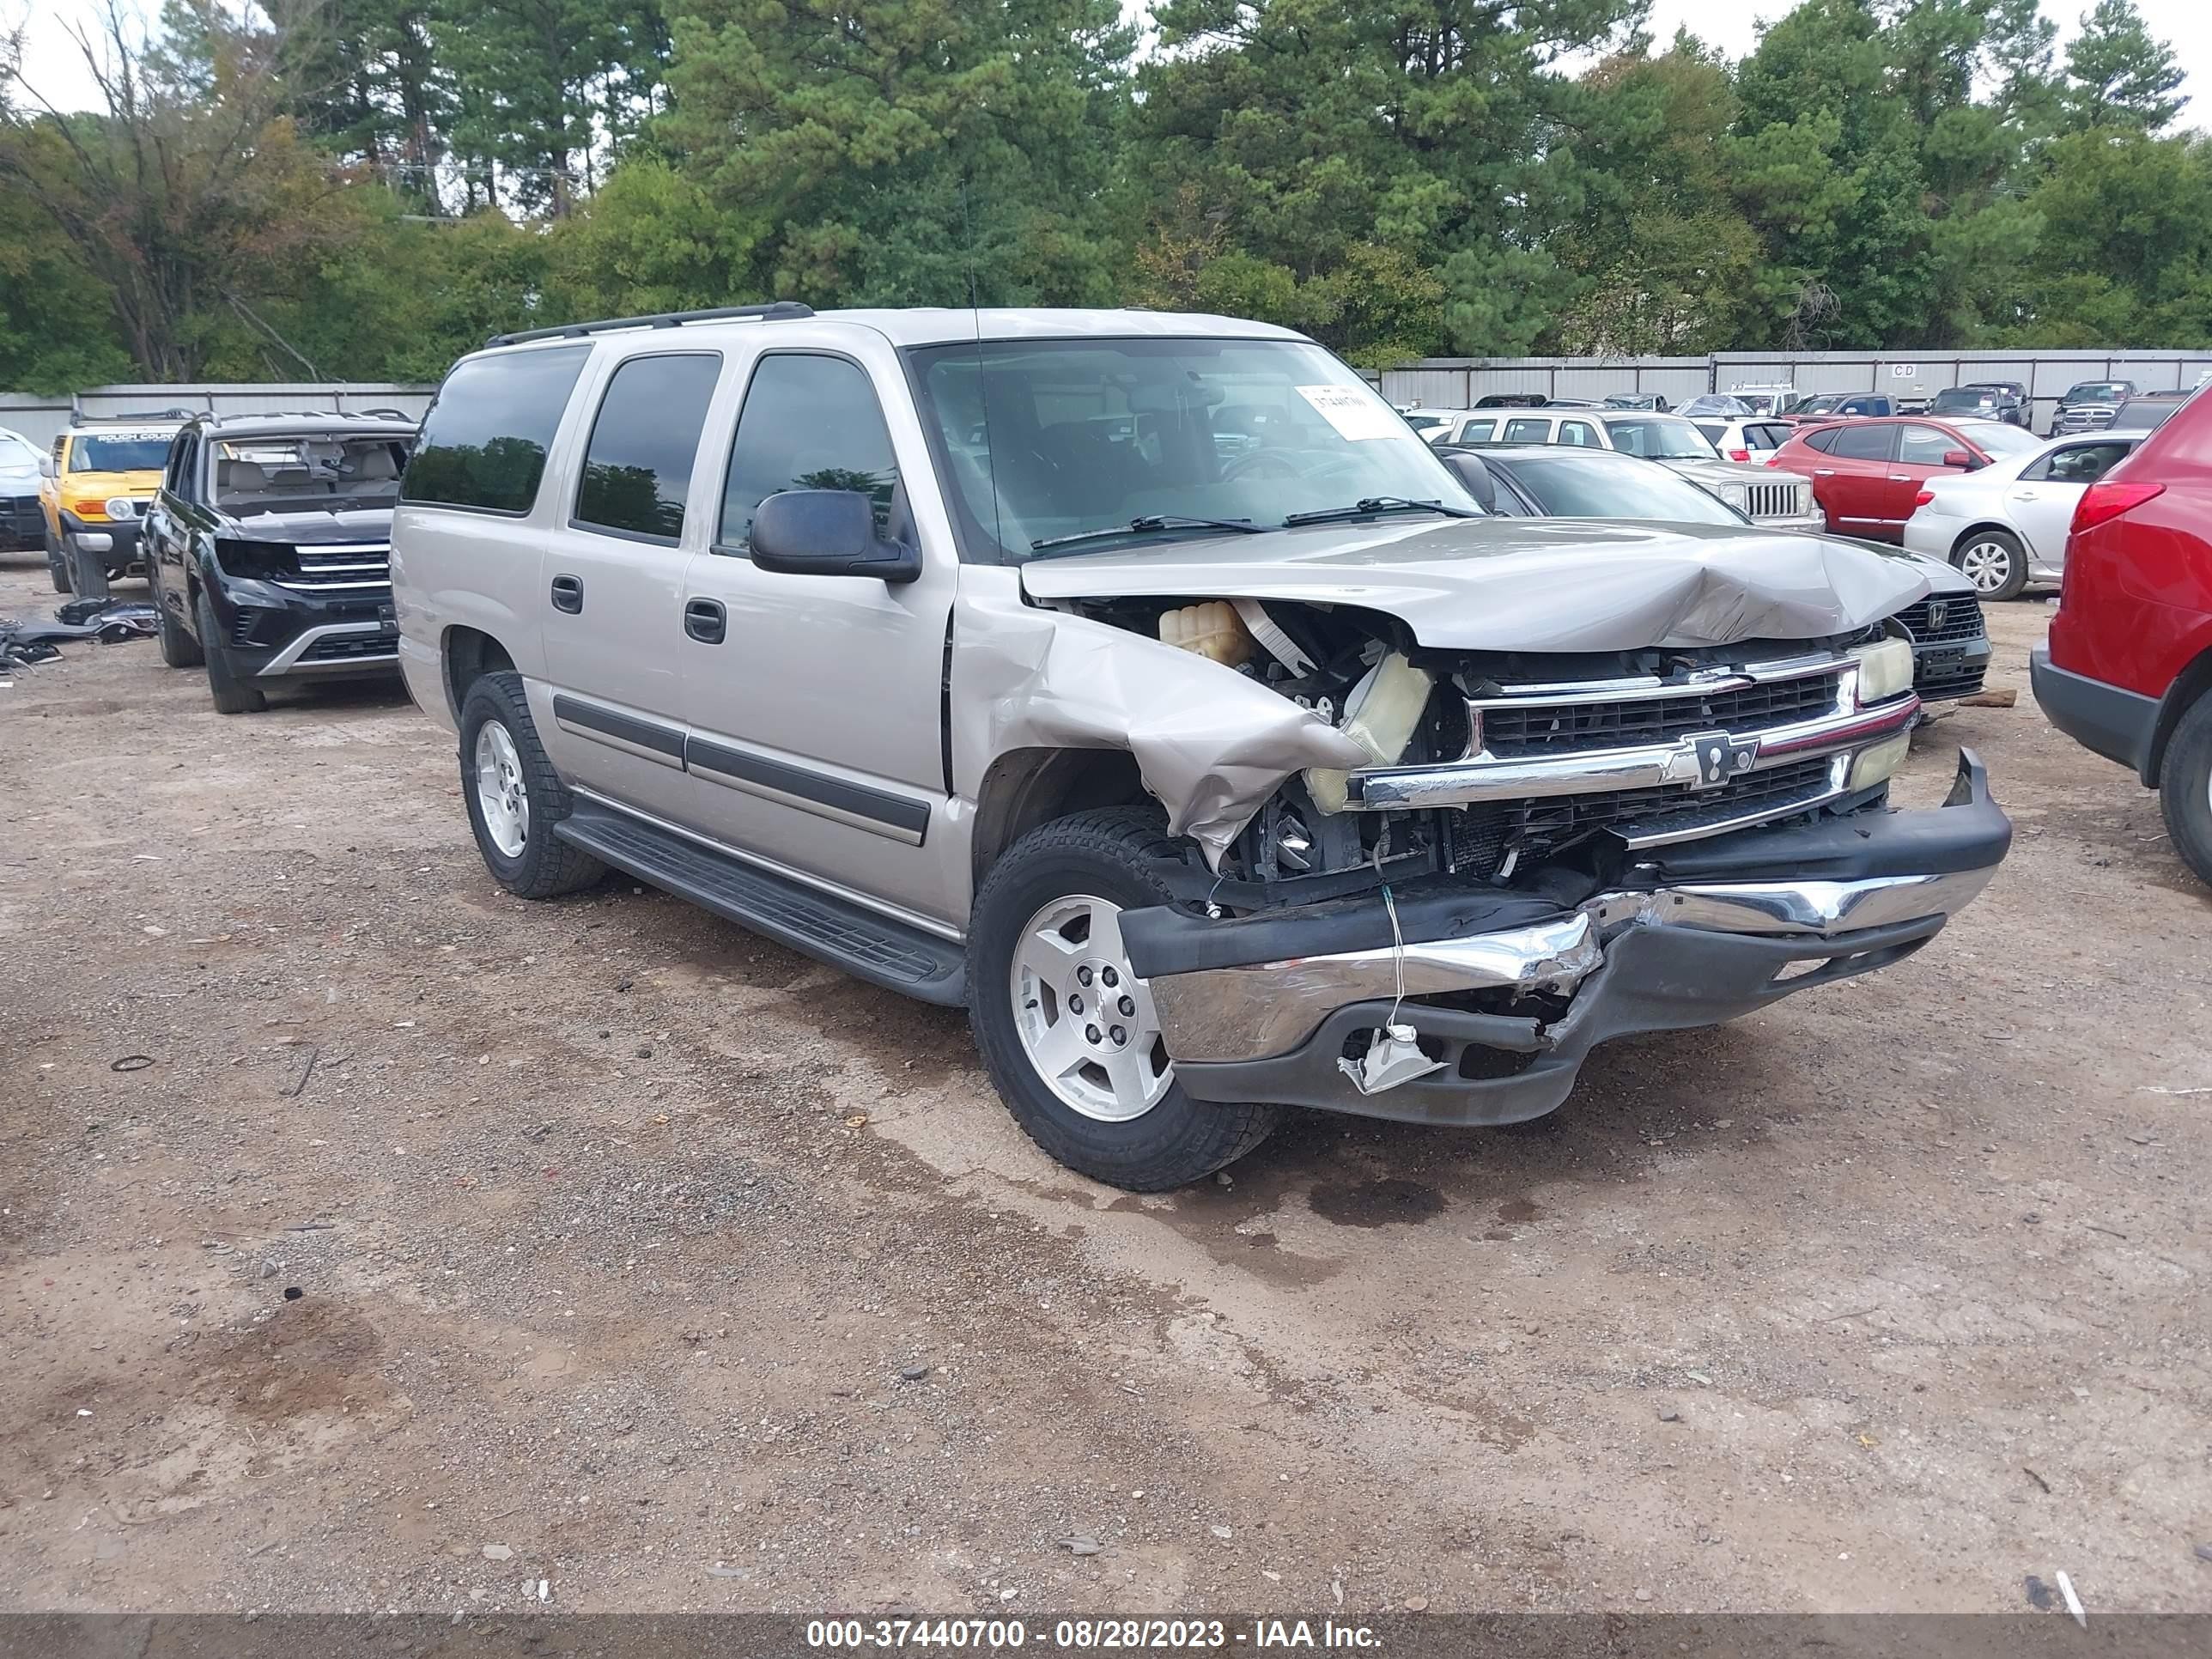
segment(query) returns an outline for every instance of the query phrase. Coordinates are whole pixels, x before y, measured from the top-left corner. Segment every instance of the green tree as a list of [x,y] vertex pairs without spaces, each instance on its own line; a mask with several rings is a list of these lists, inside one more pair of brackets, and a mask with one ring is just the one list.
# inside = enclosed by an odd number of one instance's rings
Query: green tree
[[1133,42],[1114,0],[691,0],[676,24],[669,138],[686,148],[696,175],[720,210],[760,228],[744,269],[749,289],[820,303],[1100,302],[1114,291],[1117,262],[1105,200],[1116,157],[1125,66]]
[[2132,0],[2099,0],[2066,52],[2065,112],[2069,125],[2076,130],[2103,127],[2130,128],[2155,134],[2170,125],[2188,100],[2178,92],[2185,77],[2169,46],[2151,35]]

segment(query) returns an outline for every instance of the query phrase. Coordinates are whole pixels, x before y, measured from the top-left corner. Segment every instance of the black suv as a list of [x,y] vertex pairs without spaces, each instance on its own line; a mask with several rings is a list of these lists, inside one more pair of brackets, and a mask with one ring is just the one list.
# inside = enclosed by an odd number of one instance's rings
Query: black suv
[[158,611],[163,660],[174,668],[204,665],[216,709],[228,714],[264,708],[265,684],[283,678],[396,672],[396,636],[391,609],[390,526],[401,475],[416,431],[413,419],[396,410],[198,417],[176,434],[145,529],[149,578]]

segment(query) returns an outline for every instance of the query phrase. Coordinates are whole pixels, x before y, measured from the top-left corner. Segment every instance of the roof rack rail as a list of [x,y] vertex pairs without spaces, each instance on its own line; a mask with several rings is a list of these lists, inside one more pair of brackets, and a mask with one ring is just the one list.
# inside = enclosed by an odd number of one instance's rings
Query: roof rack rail
[[635,328],[668,328],[696,322],[750,319],[763,320],[797,320],[814,316],[813,308],[797,301],[776,301],[760,304],[632,316],[494,335],[485,343],[489,348],[552,338],[579,338],[601,332]]
[[72,409],[70,423],[73,428],[96,423],[136,422],[139,422],[193,419],[205,411],[179,406],[162,410],[124,411],[109,414],[88,415],[80,409]]

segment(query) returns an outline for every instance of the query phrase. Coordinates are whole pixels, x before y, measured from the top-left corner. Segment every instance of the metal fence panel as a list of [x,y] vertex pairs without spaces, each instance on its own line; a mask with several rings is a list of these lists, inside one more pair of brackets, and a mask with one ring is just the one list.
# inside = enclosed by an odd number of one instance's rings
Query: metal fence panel
[[1380,380],[1384,395],[1395,403],[1433,409],[1450,409],[1468,406],[1467,370],[1457,368],[1413,368],[1386,370]]
[[355,410],[373,408],[395,408],[418,418],[427,409],[435,387],[398,383],[283,383],[228,384],[201,383],[184,385],[119,385],[88,388],[71,398],[0,392],[0,426],[17,431],[42,449],[69,426],[73,411],[94,418],[135,415],[159,416],[172,409],[230,415],[277,412]]

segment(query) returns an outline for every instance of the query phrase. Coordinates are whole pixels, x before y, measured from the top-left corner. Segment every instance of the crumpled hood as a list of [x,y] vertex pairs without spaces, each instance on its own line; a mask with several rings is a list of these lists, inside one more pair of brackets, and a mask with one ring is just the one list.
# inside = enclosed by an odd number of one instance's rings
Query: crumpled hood
[[1930,584],[1919,567],[1823,536],[1733,526],[1506,519],[1441,520],[1410,517],[1135,546],[1109,553],[1032,560],[1019,569],[1024,592],[1036,600],[1152,597],[1242,598],[1340,605],[1383,612],[1404,621],[1421,645],[1437,649],[1568,653],[1717,647],[1746,640],[1807,640],[1856,631],[1927,594]]
[[301,512],[257,514],[228,520],[217,533],[226,540],[304,545],[330,543],[389,543],[393,511],[388,507],[332,512],[316,510]]

